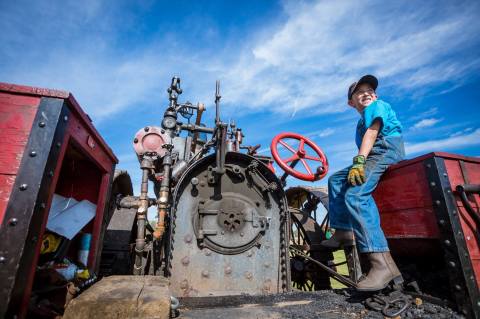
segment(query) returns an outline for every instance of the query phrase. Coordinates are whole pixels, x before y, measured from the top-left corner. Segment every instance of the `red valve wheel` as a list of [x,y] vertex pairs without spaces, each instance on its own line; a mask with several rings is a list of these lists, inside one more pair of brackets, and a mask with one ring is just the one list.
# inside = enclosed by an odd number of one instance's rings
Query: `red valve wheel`
[[[313,142],[309,139],[299,134],[287,132],[288,133],[282,133],[274,137],[271,144],[271,152],[273,157],[279,166],[288,174],[305,181],[317,181],[324,177],[328,171],[328,162],[326,157],[322,150]],[[283,159],[279,156],[278,148],[279,143],[289,151],[293,153],[290,157]],[[298,161],[302,163],[308,174],[306,174],[294,169],[289,165],[294,161]],[[323,164],[314,173],[306,161],[307,160],[315,161]],[[296,150],[283,139],[294,139],[299,141],[299,148]],[[314,151],[314,155],[308,155],[305,149],[305,144],[309,146]]]

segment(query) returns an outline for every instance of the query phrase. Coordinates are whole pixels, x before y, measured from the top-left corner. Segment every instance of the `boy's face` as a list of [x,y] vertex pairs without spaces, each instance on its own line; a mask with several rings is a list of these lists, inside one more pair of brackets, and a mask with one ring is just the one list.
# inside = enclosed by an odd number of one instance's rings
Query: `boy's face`
[[362,84],[361,84],[356,88],[355,92],[352,96],[352,97],[348,102],[348,104],[356,109],[357,109],[357,111],[361,112],[369,105],[378,98],[373,88],[368,84],[364,83]]

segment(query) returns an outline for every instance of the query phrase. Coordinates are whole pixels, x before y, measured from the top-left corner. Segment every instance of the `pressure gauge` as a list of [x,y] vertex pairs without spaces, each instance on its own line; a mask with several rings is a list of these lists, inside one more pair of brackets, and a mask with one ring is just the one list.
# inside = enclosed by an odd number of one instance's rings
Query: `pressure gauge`
[[172,117],[166,117],[163,119],[162,126],[166,129],[174,129],[176,126],[176,119]]

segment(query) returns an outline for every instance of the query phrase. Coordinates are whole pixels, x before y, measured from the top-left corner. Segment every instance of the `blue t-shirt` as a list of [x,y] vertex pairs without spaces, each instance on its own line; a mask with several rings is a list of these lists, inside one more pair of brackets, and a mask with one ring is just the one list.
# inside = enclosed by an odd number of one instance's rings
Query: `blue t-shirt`
[[380,119],[381,123],[380,129],[378,137],[401,136],[402,132],[402,127],[396,116],[396,115],[391,106],[387,103],[381,100],[376,100],[369,105],[365,108],[359,121],[358,122],[356,132],[356,143],[358,148],[360,148],[362,141],[364,135],[366,131],[373,123],[375,119]]

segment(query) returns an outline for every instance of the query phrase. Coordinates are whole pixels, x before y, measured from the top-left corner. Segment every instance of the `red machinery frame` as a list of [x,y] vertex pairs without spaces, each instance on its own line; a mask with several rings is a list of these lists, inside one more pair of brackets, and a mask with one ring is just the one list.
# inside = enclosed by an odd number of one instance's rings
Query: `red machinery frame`
[[[393,254],[397,256],[431,256],[438,253],[442,254],[448,274],[451,292],[461,312],[480,317],[480,226],[475,222],[476,217],[470,214],[461,199],[456,187],[464,185],[480,185],[480,158],[463,156],[440,152],[431,153],[391,166],[383,176],[376,190],[373,194],[381,215],[381,224]],[[467,204],[475,214],[480,214],[480,194],[470,193]]]
[[[0,316],[25,316],[34,278],[40,250],[41,239],[45,230],[51,203],[54,192],[80,199],[88,199],[97,205],[95,218],[86,228],[92,235],[88,266],[92,270],[97,270],[101,251],[101,241],[102,227],[105,227],[103,217],[107,204],[115,166],[118,160],[94,127],[73,96],[67,92],[4,83],[0,83],[0,129],[5,132],[3,140],[3,151],[0,157],[0,245],[0,276],[2,283],[0,290]],[[86,183],[90,176],[99,185],[92,185],[88,188],[78,188],[75,193],[70,194],[62,184],[66,180],[60,180],[60,176],[68,176],[69,172],[67,165],[62,165],[72,148],[91,163],[90,171],[83,176]]]

